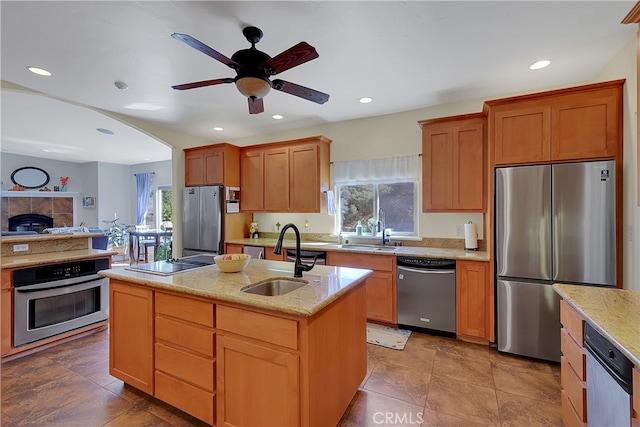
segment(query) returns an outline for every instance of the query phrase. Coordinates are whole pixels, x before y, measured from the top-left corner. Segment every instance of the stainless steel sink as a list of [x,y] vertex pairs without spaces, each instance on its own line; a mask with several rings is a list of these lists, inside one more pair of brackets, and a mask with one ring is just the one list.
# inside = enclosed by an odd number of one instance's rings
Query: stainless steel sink
[[338,248],[345,249],[364,251],[379,251],[392,252],[396,250],[396,247],[390,246],[367,245],[345,244],[341,245],[340,244]]
[[266,296],[274,296],[283,295],[293,291],[302,287],[309,283],[307,280],[277,279],[271,279],[251,286],[241,290],[242,292]]

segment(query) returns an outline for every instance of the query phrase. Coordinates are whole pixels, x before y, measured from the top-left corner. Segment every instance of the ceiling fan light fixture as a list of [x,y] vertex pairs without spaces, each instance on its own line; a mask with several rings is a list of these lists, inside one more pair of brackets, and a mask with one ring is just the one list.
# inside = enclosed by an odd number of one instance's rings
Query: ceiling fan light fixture
[[238,90],[246,97],[261,99],[268,94],[271,88],[270,82],[264,79],[259,78],[255,77],[243,77],[238,79],[235,83]]

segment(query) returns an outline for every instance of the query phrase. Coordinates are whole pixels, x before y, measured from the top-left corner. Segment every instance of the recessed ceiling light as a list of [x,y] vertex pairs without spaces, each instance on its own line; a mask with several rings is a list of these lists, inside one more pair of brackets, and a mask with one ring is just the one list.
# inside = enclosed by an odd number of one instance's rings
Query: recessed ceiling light
[[284,118],[282,115],[276,114],[271,117],[276,120],[280,120]]
[[128,104],[124,106],[124,108],[129,109],[137,110],[152,111],[156,111],[164,108],[164,106],[157,104],[153,103],[135,102],[134,103]]
[[114,135],[114,132],[108,129],[102,128],[97,128],[96,130],[101,133],[108,135]]
[[152,160],[151,159],[151,158],[146,157],[144,158],[143,159],[143,160],[148,161]]
[[214,127],[213,130],[216,131],[222,131],[225,130],[221,127]]
[[40,151],[46,152],[50,152],[50,150],[48,149],[43,149]]
[[47,77],[52,75],[52,73],[42,68],[37,67],[33,66],[28,66],[27,69],[33,73],[42,76],[47,76]]
[[364,97],[359,99],[359,102],[365,104],[370,103],[374,100],[372,98],[368,97]]
[[549,64],[550,66],[550,61],[548,60],[541,60],[534,63],[529,66],[529,69],[534,70],[540,69],[548,66]]

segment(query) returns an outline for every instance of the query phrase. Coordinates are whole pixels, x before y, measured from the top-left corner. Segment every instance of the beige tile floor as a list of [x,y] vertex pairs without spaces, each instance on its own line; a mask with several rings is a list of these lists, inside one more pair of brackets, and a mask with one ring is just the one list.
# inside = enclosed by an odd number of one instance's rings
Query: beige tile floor
[[[517,427],[560,426],[560,365],[500,354],[489,347],[413,332],[403,352],[368,344],[368,372],[360,388],[338,425],[345,426],[511,426]],[[108,331],[104,331],[1,364],[1,426],[33,425],[38,426],[196,426],[205,424],[190,416],[124,384],[108,374]]]

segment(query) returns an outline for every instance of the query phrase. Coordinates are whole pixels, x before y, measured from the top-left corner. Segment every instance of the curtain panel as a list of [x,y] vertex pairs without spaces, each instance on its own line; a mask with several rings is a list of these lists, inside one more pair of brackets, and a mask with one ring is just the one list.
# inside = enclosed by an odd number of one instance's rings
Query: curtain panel
[[137,210],[136,225],[144,225],[146,212],[148,207],[150,195],[152,178],[153,172],[137,173],[136,175],[137,193]]

